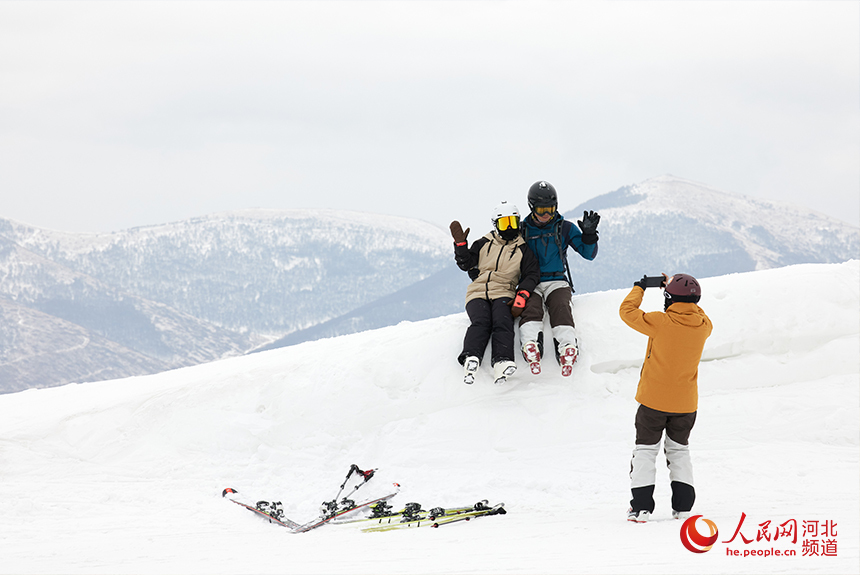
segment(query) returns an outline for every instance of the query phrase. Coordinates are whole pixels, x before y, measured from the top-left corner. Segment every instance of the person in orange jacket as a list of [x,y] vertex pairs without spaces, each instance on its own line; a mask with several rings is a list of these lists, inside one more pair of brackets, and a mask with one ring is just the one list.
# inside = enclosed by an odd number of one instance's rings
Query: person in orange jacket
[[647,286],[656,286],[652,278],[645,277],[634,283],[634,287],[621,304],[619,312],[622,320],[633,329],[649,337],[635,400],[640,404],[635,418],[636,438],[630,470],[632,498],[627,520],[641,523],[649,520],[655,506],[653,495],[656,478],[656,461],[664,431],[666,435],[664,448],[671,481],[673,518],[688,518],[695,499],[688,439],[696,420],[698,405],[698,367],[706,340],[712,332],[712,322],[698,304],[702,291],[697,280],[688,274],[677,274],[667,278],[664,273],[663,280],[657,279],[664,289],[664,311],[647,313],[639,309]]

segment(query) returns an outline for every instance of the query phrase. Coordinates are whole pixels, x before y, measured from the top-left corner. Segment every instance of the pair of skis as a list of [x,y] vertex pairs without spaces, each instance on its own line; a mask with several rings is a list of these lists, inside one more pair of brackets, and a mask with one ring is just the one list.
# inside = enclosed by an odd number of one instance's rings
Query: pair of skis
[[[320,517],[303,524],[298,523],[284,516],[281,502],[257,501],[254,505],[239,498],[238,491],[232,488],[227,488],[222,491],[222,496],[278,525],[285,527],[294,533],[303,533],[317,528],[343,516],[388,500],[395,496],[399,491],[400,485],[394,482],[392,492],[382,496],[357,503],[349,498],[372,478],[376,470],[363,471],[353,464],[350,468],[337,494],[333,500],[325,502],[321,505]],[[357,475],[361,481],[341,499],[341,494],[353,475]]]
[[[258,501],[254,503],[242,500],[234,488],[223,489],[222,496],[275,524],[282,526],[292,533],[303,533],[328,524],[359,523],[368,525],[361,530],[366,532],[381,531],[426,526],[437,527],[461,521],[468,521],[477,517],[506,513],[503,503],[491,507],[485,499],[471,506],[444,509],[439,507],[424,511],[418,503],[409,503],[400,511],[393,511],[388,501],[398,493],[401,486],[395,482],[391,491],[383,496],[359,502],[349,498],[372,477],[376,470],[362,471],[356,465],[352,465],[335,498],[321,505],[320,517],[302,524],[287,518],[284,514],[281,502]],[[340,498],[344,488],[354,474],[364,479],[342,498]],[[372,514],[368,517],[356,517],[355,512],[370,508]]]
[[393,491],[381,497],[344,507],[303,524],[298,523],[284,516],[281,502],[258,501],[255,505],[238,499],[238,492],[234,489],[228,488],[223,491],[222,496],[228,498],[235,503],[263,517],[271,522],[286,528],[293,533],[303,533],[318,528],[343,516],[390,499],[396,495],[399,489],[399,485],[395,483]]
[[505,514],[504,504],[489,506],[486,499],[471,506],[445,509],[441,508],[434,508],[428,511],[421,510],[411,513],[400,512],[391,516],[365,519],[364,522],[370,524],[362,528],[362,532],[376,532],[423,527],[430,527],[437,528],[441,526],[463,521],[469,521],[478,517]]

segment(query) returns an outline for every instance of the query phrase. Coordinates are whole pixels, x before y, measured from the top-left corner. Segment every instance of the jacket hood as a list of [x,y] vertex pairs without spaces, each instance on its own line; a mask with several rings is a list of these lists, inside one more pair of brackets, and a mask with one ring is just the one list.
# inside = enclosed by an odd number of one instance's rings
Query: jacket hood
[[689,302],[675,302],[665,312],[672,322],[689,327],[697,327],[703,325],[706,321],[704,312],[697,304]]

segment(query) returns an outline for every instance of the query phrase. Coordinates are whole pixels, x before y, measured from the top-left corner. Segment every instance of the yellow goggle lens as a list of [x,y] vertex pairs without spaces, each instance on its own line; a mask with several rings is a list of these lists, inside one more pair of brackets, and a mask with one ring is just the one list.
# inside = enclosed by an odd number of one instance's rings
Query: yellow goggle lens
[[519,218],[516,216],[505,216],[497,220],[496,224],[499,231],[504,231],[508,229],[518,229]]
[[550,214],[554,213],[556,211],[556,207],[554,206],[550,206],[546,207],[537,207],[535,208],[535,212],[539,215]]

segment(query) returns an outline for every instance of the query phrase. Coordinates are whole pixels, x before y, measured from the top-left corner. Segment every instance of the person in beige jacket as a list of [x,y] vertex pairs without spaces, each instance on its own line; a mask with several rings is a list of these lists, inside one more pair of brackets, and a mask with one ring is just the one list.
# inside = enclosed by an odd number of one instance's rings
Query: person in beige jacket
[[474,242],[469,247],[467,240],[469,229],[464,230],[458,221],[451,222],[450,228],[454,242],[455,260],[459,268],[467,272],[472,280],[466,291],[466,310],[471,323],[466,332],[462,351],[458,358],[459,363],[464,366],[464,383],[472,384],[488,344],[492,338],[491,354],[495,384],[501,384],[516,371],[514,352],[514,318],[522,313],[526,301],[537,285],[540,275],[539,264],[521,235],[519,211],[515,206],[502,201],[492,213],[493,230]]
[[698,304],[702,291],[697,280],[688,274],[677,274],[663,281],[665,299],[663,312],[646,312],[639,310],[649,278],[639,280],[621,304],[619,312],[622,320],[633,329],[649,337],[635,400],[640,404],[635,419],[636,443],[631,462],[631,484],[632,498],[627,520],[641,523],[649,520],[655,506],[653,495],[656,478],[656,461],[664,431],[666,435],[664,448],[671,481],[673,518],[688,518],[695,499],[688,439],[695,422],[698,408],[698,367],[706,340],[712,332],[712,322]]

